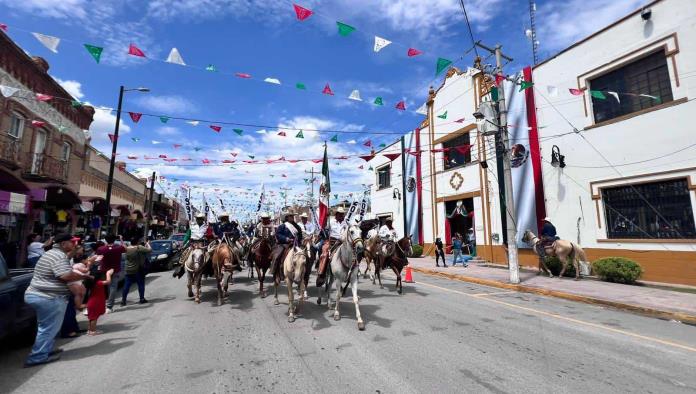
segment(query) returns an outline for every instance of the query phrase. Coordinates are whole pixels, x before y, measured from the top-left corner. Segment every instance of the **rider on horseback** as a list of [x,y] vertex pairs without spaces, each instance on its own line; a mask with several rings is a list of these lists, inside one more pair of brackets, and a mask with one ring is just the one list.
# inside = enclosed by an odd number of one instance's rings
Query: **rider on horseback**
[[322,252],[320,258],[320,263],[318,271],[318,275],[316,283],[317,287],[320,287],[324,284],[325,280],[326,271],[330,257],[340,239],[342,232],[348,227],[348,223],[344,220],[345,216],[345,212],[344,208],[340,207],[336,210],[334,218],[331,218],[329,222],[329,242],[325,242],[322,246]]
[[231,246],[235,244],[237,240],[241,237],[241,234],[237,222],[233,220],[230,222],[229,218],[229,214],[226,212],[224,212],[219,215],[219,222],[214,225],[214,232],[216,237],[221,240],[226,237],[228,242]]
[[295,221],[293,212],[286,212],[284,215],[284,223],[277,228],[275,234],[277,242],[273,250],[272,259],[273,263],[271,269],[271,274],[272,276],[275,272],[276,267],[280,267],[287,254],[287,251],[294,245],[295,241],[302,242],[303,233],[301,228]]
[[266,238],[273,239],[275,236],[275,228],[270,219],[270,214],[266,213],[261,213],[260,218],[261,218],[261,222],[257,224],[256,228],[254,232],[254,237],[252,241],[251,250],[254,251],[256,247],[262,238]]
[[379,229],[379,235],[382,241],[396,241],[398,238],[397,232],[393,227],[393,219],[390,217],[385,220],[385,224]]
[[201,247],[205,243],[206,235],[208,231],[208,225],[205,220],[206,219],[206,215],[202,213],[198,213],[195,217],[195,222],[190,225],[191,235],[191,244],[196,247]]
[[545,247],[550,247],[558,238],[555,226],[551,222],[551,217],[545,217],[543,223],[538,250],[540,255],[542,259],[546,257]]

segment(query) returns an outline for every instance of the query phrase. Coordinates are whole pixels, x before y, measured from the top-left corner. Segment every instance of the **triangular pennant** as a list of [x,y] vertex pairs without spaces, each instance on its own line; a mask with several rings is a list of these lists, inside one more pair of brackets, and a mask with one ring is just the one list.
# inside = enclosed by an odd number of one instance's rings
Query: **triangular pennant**
[[113,144],[117,139],[117,137],[113,134],[108,134],[108,137],[111,143]]
[[279,79],[275,78],[265,78],[264,81],[265,82],[269,83],[274,84],[280,85],[281,83]]
[[4,85],[0,85],[0,93],[3,97],[8,98],[12,96],[17,92],[20,90],[17,88],[12,87]]
[[380,145],[379,143],[379,148],[383,148],[387,146],[383,143],[381,143]]
[[208,64],[210,65],[206,66],[205,70],[208,71],[213,72],[217,72],[217,67],[212,64]]
[[422,51],[418,50],[414,48],[409,48],[407,52],[407,56],[410,57],[418,56],[418,55],[422,54]]
[[7,32],[8,28],[6,24],[2,23],[0,23],[0,30],[5,31],[3,32]]
[[196,126],[201,122],[197,121],[189,121],[185,122],[193,126]]
[[533,86],[534,85],[533,82],[529,81],[524,81],[524,80],[520,82],[520,85],[519,92],[521,92]]
[[100,47],[87,44],[84,44],[84,46],[88,52],[94,59],[96,63],[100,63],[100,58],[103,51],[103,47]]
[[436,66],[436,75],[438,75],[445,69],[450,65],[452,64],[452,61],[444,58],[438,58]]
[[310,17],[313,13],[314,12],[306,8],[300,6],[296,4],[293,4],[294,9],[298,20],[303,21]]
[[236,74],[235,72],[235,76],[240,77],[238,78],[249,79],[253,77],[249,74],[245,73],[241,73],[237,72]]
[[253,160],[254,158],[255,160],[255,156],[253,155],[248,155],[249,158]]
[[128,54],[134,56],[141,57],[145,57],[145,55],[143,51],[135,45],[131,43],[129,46]]
[[400,153],[385,153],[383,155],[392,161],[393,161],[401,155]]
[[58,53],[57,48],[60,42],[60,38],[52,36],[46,35],[40,33],[32,32],[31,34],[43,45],[48,49],[54,53]]
[[373,154],[369,154],[371,155],[364,155],[358,156],[362,159],[368,162],[376,156]]
[[607,91],[608,94],[613,96],[617,101],[619,104],[620,102],[619,94],[617,92],[611,91]]
[[496,74],[495,77],[495,84],[496,86],[500,86],[505,79],[506,79],[504,75],[500,74]]
[[46,102],[52,100],[54,97],[50,95],[40,93],[36,93],[35,96],[36,100],[43,102]]
[[167,155],[163,154],[161,154],[157,157],[160,158],[167,158]]
[[128,155],[127,158],[133,160],[139,159],[138,158],[138,156],[132,155]]
[[194,151],[195,151],[197,152],[202,150],[202,148],[200,147],[194,147]]
[[416,110],[416,114],[427,115],[427,105],[425,103],[420,107]]
[[437,115],[437,117],[444,120],[445,119],[447,119],[448,111],[446,111],[440,115]]
[[180,65],[186,65],[182,57],[177,48],[172,48],[166,60],[166,62],[167,62]]
[[131,137],[131,140],[135,142],[136,142],[140,141],[140,138],[135,137]]
[[332,142],[338,142],[338,136],[337,134],[333,136],[330,140]]
[[338,31],[339,35],[343,36],[347,36],[351,33],[356,30],[354,27],[338,21],[336,23],[338,27]]
[[382,50],[384,48],[392,43],[392,42],[388,40],[378,36],[374,36],[374,46],[373,48],[374,52],[378,52]]
[[71,100],[71,106],[74,108],[78,108],[82,106],[83,104],[83,103],[77,100]]
[[296,88],[300,90],[306,90],[306,87],[304,83],[296,83]]
[[132,121],[135,123],[139,122],[140,118],[141,120],[142,115],[141,113],[129,112],[128,113]]
[[232,130],[236,133],[236,134],[241,136],[243,134],[243,130],[241,129],[236,128]]
[[376,97],[374,101],[374,104],[377,105],[381,106],[383,105],[383,101],[382,97]]
[[499,88],[495,86],[491,87],[491,100],[494,102],[498,102],[499,100]]
[[360,169],[364,169],[364,165],[361,165],[357,168]]
[[170,118],[166,116],[160,116],[159,118],[161,122],[162,123],[166,123],[168,122]]
[[369,139],[367,140],[362,144],[367,147],[371,147],[372,145],[371,139],[370,141]]
[[464,123],[465,119],[466,118],[461,118],[459,119],[454,121],[454,122],[459,123]]
[[375,169],[371,166],[369,166],[368,170],[372,171]]
[[150,142],[153,144],[159,144],[163,143],[161,141],[153,140]]
[[404,101],[401,101],[396,104],[395,108],[399,110],[404,110],[406,109]]
[[183,146],[182,144],[173,144],[173,148],[176,149],[177,149]]
[[605,100],[606,98],[602,91],[596,90],[590,90],[590,92],[591,96],[598,99]]
[[583,91],[580,89],[570,88],[569,91],[571,95],[577,96],[581,96],[583,95]]
[[360,94],[360,93],[357,89],[352,91],[348,98],[352,100],[358,101],[362,101]]
[[45,125],[47,123],[45,122],[36,120],[32,120],[31,123],[32,126],[35,127],[41,127]]
[[650,98],[656,101],[658,104],[662,102],[661,98],[657,96],[646,94],[639,94],[640,97],[645,97]]
[[221,126],[213,125],[209,125],[209,127],[213,130],[218,133],[220,132],[222,128]]
[[324,88],[322,92],[323,94],[330,95],[334,95],[334,94],[330,87],[328,83],[327,83]]
[[278,136],[285,137],[286,135],[287,134],[283,131],[279,131],[277,134]]
[[295,137],[297,138],[301,138],[302,140],[304,137],[303,132],[301,129],[296,135]]

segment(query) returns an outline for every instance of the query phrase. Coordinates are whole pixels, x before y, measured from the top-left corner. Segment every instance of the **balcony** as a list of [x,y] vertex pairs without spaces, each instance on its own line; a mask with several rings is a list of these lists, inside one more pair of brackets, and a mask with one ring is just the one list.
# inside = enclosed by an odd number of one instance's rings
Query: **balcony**
[[19,168],[21,164],[20,157],[21,140],[3,132],[0,136],[0,164],[4,165],[12,170]]
[[62,183],[66,183],[68,175],[68,163],[42,153],[30,153],[26,155],[26,162],[27,164],[23,171],[23,176],[27,179],[38,181],[56,181]]

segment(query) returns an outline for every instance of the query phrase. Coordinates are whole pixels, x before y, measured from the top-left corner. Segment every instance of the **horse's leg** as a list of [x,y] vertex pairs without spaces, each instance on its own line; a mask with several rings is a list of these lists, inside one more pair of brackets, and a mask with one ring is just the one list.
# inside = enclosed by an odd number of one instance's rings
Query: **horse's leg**
[[194,300],[195,302],[199,304],[201,300],[201,285],[202,273],[198,272],[194,274],[194,280],[196,288],[196,294]]
[[580,279],[580,263],[578,258],[576,254],[575,253],[572,259],[575,269],[576,274],[574,280],[576,280],[576,281]]
[[232,280],[233,272],[229,272],[225,271],[224,273],[225,279],[223,280],[224,282],[224,297],[227,298],[228,296],[228,291],[229,285]]
[[337,294],[336,295],[336,303],[334,311],[334,320],[337,321],[341,319],[341,318],[339,310],[339,306],[341,297],[341,284],[342,280],[335,280]]
[[[377,277],[380,289],[383,289],[384,287],[381,281],[381,266],[379,267],[377,266],[377,262],[375,262],[374,265],[374,269],[376,277]],[[374,281],[373,279],[373,283],[374,285]]]
[[348,279],[351,281],[351,285],[353,300],[355,306],[358,329],[362,331],[365,329],[365,324],[362,319],[359,307],[358,287],[357,276],[356,274],[355,276]]
[[[286,273],[285,278],[288,294],[288,322],[292,323],[295,321],[294,306],[293,282],[291,277],[293,273]],[[277,303],[277,298],[276,301]]]
[[255,268],[257,275],[257,276],[259,283],[259,293],[263,299],[265,296],[263,286],[263,276],[261,275],[261,271],[259,267],[257,265]]
[[282,267],[277,267],[273,277],[274,287],[274,305],[278,305],[280,304],[278,298],[278,288],[280,285],[280,269],[285,269]]
[[193,281],[193,273],[191,272],[187,272],[187,281],[188,297],[190,298],[194,296],[192,289]]
[[558,278],[560,279],[563,277],[569,263],[569,256],[562,256],[558,254],[557,255],[562,264],[562,268],[559,274]]
[[396,264],[394,261],[390,266],[396,277],[395,289],[400,295],[402,291],[400,287],[401,278],[401,274],[400,273],[395,266]]
[[298,306],[296,310],[296,314],[299,314],[302,310],[305,297],[302,296],[306,293],[306,284],[304,281],[300,281],[299,285],[298,283],[300,297],[298,302]]

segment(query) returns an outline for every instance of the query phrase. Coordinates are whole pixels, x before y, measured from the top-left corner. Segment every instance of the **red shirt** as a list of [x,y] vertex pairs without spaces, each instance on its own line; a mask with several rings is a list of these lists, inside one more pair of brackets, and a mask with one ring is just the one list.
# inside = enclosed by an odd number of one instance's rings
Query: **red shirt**
[[126,252],[125,246],[117,245],[105,245],[98,248],[96,252],[97,255],[102,255],[103,257],[100,266],[100,271],[105,272],[110,269],[114,269],[114,274],[121,271],[121,260],[122,254]]

